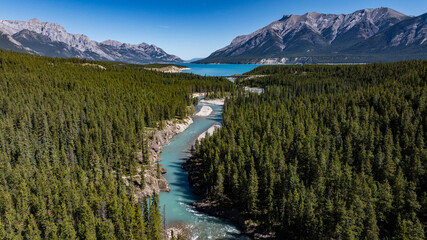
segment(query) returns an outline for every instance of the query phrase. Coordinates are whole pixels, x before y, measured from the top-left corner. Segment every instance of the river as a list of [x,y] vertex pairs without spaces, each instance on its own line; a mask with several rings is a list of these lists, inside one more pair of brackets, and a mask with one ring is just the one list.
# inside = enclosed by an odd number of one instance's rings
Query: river
[[[197,106],[197,112],[204,104],[212,107],[213,111],[211,115],[207,117],[193,117],[194,123],[187,129],[183,132],[178,134],[172,139],[168,145],[165,145],[161,154],[161,163],[167,169],[167,173],[163,175],[169,183],[171,191],[162,193],[159,195],[161,207],[161,211],[166,213],[166,222],[167,226],[173,226],[178,225],[188,230],[191,235],[191,239],[198,239],[202,240],[209,239],[223,240],[234,239],[250,239],[246,236],[241,234],[239,230],[235,225],[228,221],[220,218],[210,216],[199,212],[189,204],[200,199],[194,193],[188,181],[188,173],[182,169],[181,164],[189,157],[191,146],[197,137],[215,123],[220,123],[222,120],[222,106],[199,103]],[[249,67],[246,65],[233,66],[233,73],[243,73],[252,70],[256,65]],[[218,70],[215,75],[219,76],[232,75],[224,72],[226,72],[223,67],[229,68],[231,66],[217,65],[213,66]],[[211,67],[209,69],[210,76],[214,73]],[[199,72],[200,76],[208,73]],[[195,66],[190,66],[193,70]]]

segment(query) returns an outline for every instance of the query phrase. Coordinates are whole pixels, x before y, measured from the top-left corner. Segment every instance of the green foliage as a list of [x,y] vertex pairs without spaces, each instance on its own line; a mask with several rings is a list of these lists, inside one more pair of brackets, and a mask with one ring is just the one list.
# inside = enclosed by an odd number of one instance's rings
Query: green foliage
[[153,197],[152,196],[149,212],[149,219],[150,225],[147,232],[148,238],[148,239],[153,240],[158,240],[162,239],[162,221],[159,209],[160,208],[158,196],[155,193]]
[[[188,74],[168,74],[143,70],[133,65],[89,61],[78,59],[57,59],[0,51],[0,239],[147,239],[147,230],[159,226],[144,208],[144,215],[141,206],[134,199],[131,188],[125,185],[122,176],[136,175],[136,169],[143,164],[135,156],[137,152],[142,152],[143,158],[147,158],[147,137],[144,133],[146,127],[157,127],[158,123],[167,119],[184,118],[189,114],[188,107],[191,103],[191,91],[215,91],[231,89],[232,85],[224,79],[200,77]],[[158,205],[152,205],[149,212],[154,212]],[[149,230],[150,234],[157,231]],[[106,70],[97,66],[102,65]]]
[[191,161],[199,162],[200,168],[193,179],[199,179],[205,197],[236,207],[248,215],[255,221],[277,231],[279,239],[425,239],[424,228],[427,224],[425,202],[427,179],[427,149],[425,144],[427,131],[427,61],[410,61],[401,63],[346,66],[261,66],[250,73],[269,76],[241,81],[237,84],[266,88],[261,95],[243,92],[233,95],[224,108],[223,128],[212,136],[203,139],[200,146],[196,146],[195,158]]

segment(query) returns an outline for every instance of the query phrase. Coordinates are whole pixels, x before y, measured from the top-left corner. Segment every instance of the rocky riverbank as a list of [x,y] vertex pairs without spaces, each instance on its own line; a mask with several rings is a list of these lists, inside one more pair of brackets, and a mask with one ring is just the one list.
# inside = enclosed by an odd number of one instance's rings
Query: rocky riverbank
[[221,128],[221,125],[215,124],[213,125],[208,129],[201,134],[199,136],[197,139],[199,142],[208,135],[212,135],[217,129]]
[[[241,213],[238,209],[229,207],[225,207],[221,205],[217,202],[212,202],[205,199],[191,204],[199,211],[208,214],[212,216],[223,218],[229,220],[235,224],[241,229],[242,233],[249,236],[253,239],[258,240],[269,240],[275,239],[275,233],[266,231],[265,226],[258,225],[252,222],[249,217]],[[195,193],[203,197],[203,193],[205,190],[200,180],[197,176],[196,172],[200,171],[201,164],[193,159],[195,158],[191,158],[183,165],[184,169],[188,171],[189,175],[189,182],[193,187]]]
[[160,154],[163,149],[163,145],[167,145],[173,137],[177,134],[182,132],[188,128],[193,122],[192,117],[188,117],[183,120],[165,121],[165,125],[163,130],[153,130],[148,132],[149,140],[149,148],[150,162],[154,163],[160,161]]
[[[261,226],[250,221],[250,217],[245,215],[241,213],[238,209],[229,207],[225,207],[217,202],[212,202],[205,199],[191,204],[199,211],[214,216],[223,218],[229,220],[237,225],[241,230],[245,234],[256,240],[264,240],[275,239],[275,233],[266,231],[265,226]],[[183,167],[188,173],[188,178],[190,183],[193,187],[195,193],[200,196],[203,197],[204,192],[206,191],[205,186],[200,178],[199,179],[202,164],[198,158],[192,155],[183,165]],[[217,129],[221,127],[218,125],[212,125],[208,130],[201,134],[198,138],[199,141],[204,138],[207,134],[211,134]]]
[[213,109],[211,107],[207,106],[203,106],[198,113],[195,114],[195,116],[205,117],[210,115],[213,111]]
[[[160,154],[163,149],[163,145],[167,145],[175,135],[182,132],[190,126],[193,122],[193,118],[189,117],[183,120],[166,121],[162,130],[156,129],[148,131],[147,134],[149,142],[148,144],[149,160],[150,164],[137,168],[137,174],[133,176],[123,176],[123,179],[127,187],[131,182],[134,186],[135,200],[140,201],[147,197],[155,193],[171,191],[169,185],[166,179],[161,174],[167,173],[167,170],[163,168],[161,164],[157,165],[160,160]],[[142,164],[144,161],[142,152],[137,152],[136,155],[137,161]]]
[[191,204],[199,211],[208,214],[212,216],[223,218],[229,220],[235,224],[241,229],[242,233],[250,237],[255,240],[271,240],[276,239],[274,232],[267,232],[264,226],[261,226],[250,221],[248,217],[241,213],[238,209],[234,208],[228,208],[222,206],[216,202],[212,202],[205,200],[195,202]]
[[209,99],[207,100],[203,99],[199,101],[202,103],[203,103],[215,105],[224,105],[225,99],[223,98],[221,99]]

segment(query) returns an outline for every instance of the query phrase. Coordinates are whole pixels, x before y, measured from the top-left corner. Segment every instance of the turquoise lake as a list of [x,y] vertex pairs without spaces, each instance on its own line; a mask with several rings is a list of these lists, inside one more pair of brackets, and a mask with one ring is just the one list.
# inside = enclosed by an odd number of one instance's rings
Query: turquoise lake
[[251,70],[260,65],[252,64],[203,64],[185,63],[181,63],[178,65],[182,65],[190,68],[189,70],[185,70],[182,72],[187,73],[192,73],[204,76],[230,76],[234,74],[242,74]]
[[[197,106],[197,112],[202,106],[207,105],[213,108],[212,115],[205,117],[193,117],[194,123],[187,129],[183,132],[176,135],[167,146],[165,145],[161,154],[161,159],[160,163],[167,169],[167,173],[163,175],[169,183],[171,191],[159,194],[162,214],[165,207],[166,217],[166,224],[169,226],[181,226],[191,232],[191,239],[198,239],[202,240],[207,239],[219,240],[238,239],[250,239],[246,236],[241,234],[239,230],[235,225],[228,221],[220,218],[210,216],[200,212],[190,205],[194,201],[200,200],[198,196],[193,193],[193,190],[188,181],[188,173],[182,167],[182,163],[189,157],[191,147],[197,137],[215,123],[221,123],[222,119],[222,106],[199,103]],[[199,72],[200,75],[207,75],[224,76],[238,73],[240,74],[251,70],[257,66],[255,65],[232,66],[216,65],[217,72],[211,68],[206,72]],[[229,72],[230,68],[240,70],[237,72]],[[190,67],[201,64],[191,64]],[[198,72],[203,70],[197,67]],[[228,69],[217,68],[220,66]],[[191,69],[196,70],[196,68]]]

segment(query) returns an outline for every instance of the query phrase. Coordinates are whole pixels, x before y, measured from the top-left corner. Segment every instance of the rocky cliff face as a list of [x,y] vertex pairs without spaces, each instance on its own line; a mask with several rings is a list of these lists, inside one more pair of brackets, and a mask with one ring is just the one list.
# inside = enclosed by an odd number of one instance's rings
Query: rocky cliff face
[[0,30],[0,47],[4,49],[20,52],[25,52],[35,54],[36,52],[31,49],[24,46],[23,45],[8,34]]
[[[189,117],[181,121],[166,121],[163,130],[155,130],[148,132],[148,136],[150,136],[148,148],[151,164],[144,169],[138,169],[138,174],[132,177],[128,176],[124,176],[123,179],[128,187],[130,183],[134,184],[135,194],[135,199],[139,201],[143,200],[145,197],[150,196],[154,193],[165,192],[171,191],[170,190],[168,183],[162,175],[159,177],[157,169],[157,164],[160,160],[160,154],[163,149],[163,145],[167,145],[174,136],[188,128],[193,122],[193,118]],[[140,152],[135,154],[137,159],[140,163],[143,163],[142,153]],[[160,165],[159,167],[162,174],[166,173],[166,170]],[[144,175],[144,179],[141,179],[142,170]]]
[[73,57],[97,60],[118,61],[132,63],[173,62],[183,62],[181,59],[173,55],[168,54],[157,46],[144,43],[137,45],[122,43],[116,41],[110,40],[100,43],[90,40],[88,36],[81,34],[73,34],[69,33],[60,25],[55,23],[43,22],[36,19],[32,19],[27,21],[18,21],[0,20],[0,31],[11,39],[10,42],[0,40],[0,48],[30,53],[54,57]]
[[[388,29],[401,22],[413,18],[388,8],[377,8],[360,10],[350,14],[322,14],[314,12],[301,15],[285,15],[279,20],[272,23],[267,26],[248,35],[239,36],[234,39],[231,44],[213,53],[208,58],[198,61],[202,63],[282,63],[298,61],[301,62],[307,61],[318,62],[322,61],[321,57],[327,57],[324,61],[330,61],[331,57],[339,59],[340,55],[349,54],[345,50],[365,41]],[[404,35],[411,35],[411,30],[409,28],[401,33]],[[418,35],[425,36],[425,33],[419,32]],[[342,56],[341,58],[348,57],[350,56]]]
[[150,140],[149,146],[150,160],[152,162],[156,162],[160,161],[160,154],[163,149],[163,145],[167,145],[170,141],[175,135],[184,131],[193,123],[193,118],[189,117],[180,122],[174,121],[165,121],[165,126],[163,130],[156,130],[148,133],[148,135],[151,135]]
[[173,63],[182,62],[184,61],[176,56],[168,54],[160,48],[154,45],[150,45],[145,43],[142,43],[138,45],[129,44],[111,40],[106,40],[108,41],[101,42],[98,46],[107,54],[115,59],[121,59],[120,61],[132,63],[140,63],[140,59],[144,59],[144,62],[169,62]]
[[396,54],[402,54],[409,53],[421,57],[427,55],[427,13],[420,16],[407,19],[396,24],[390,27],[370,38],[346,50],[346,52],[355,53],[355,52],[372,53],[394,52]]

